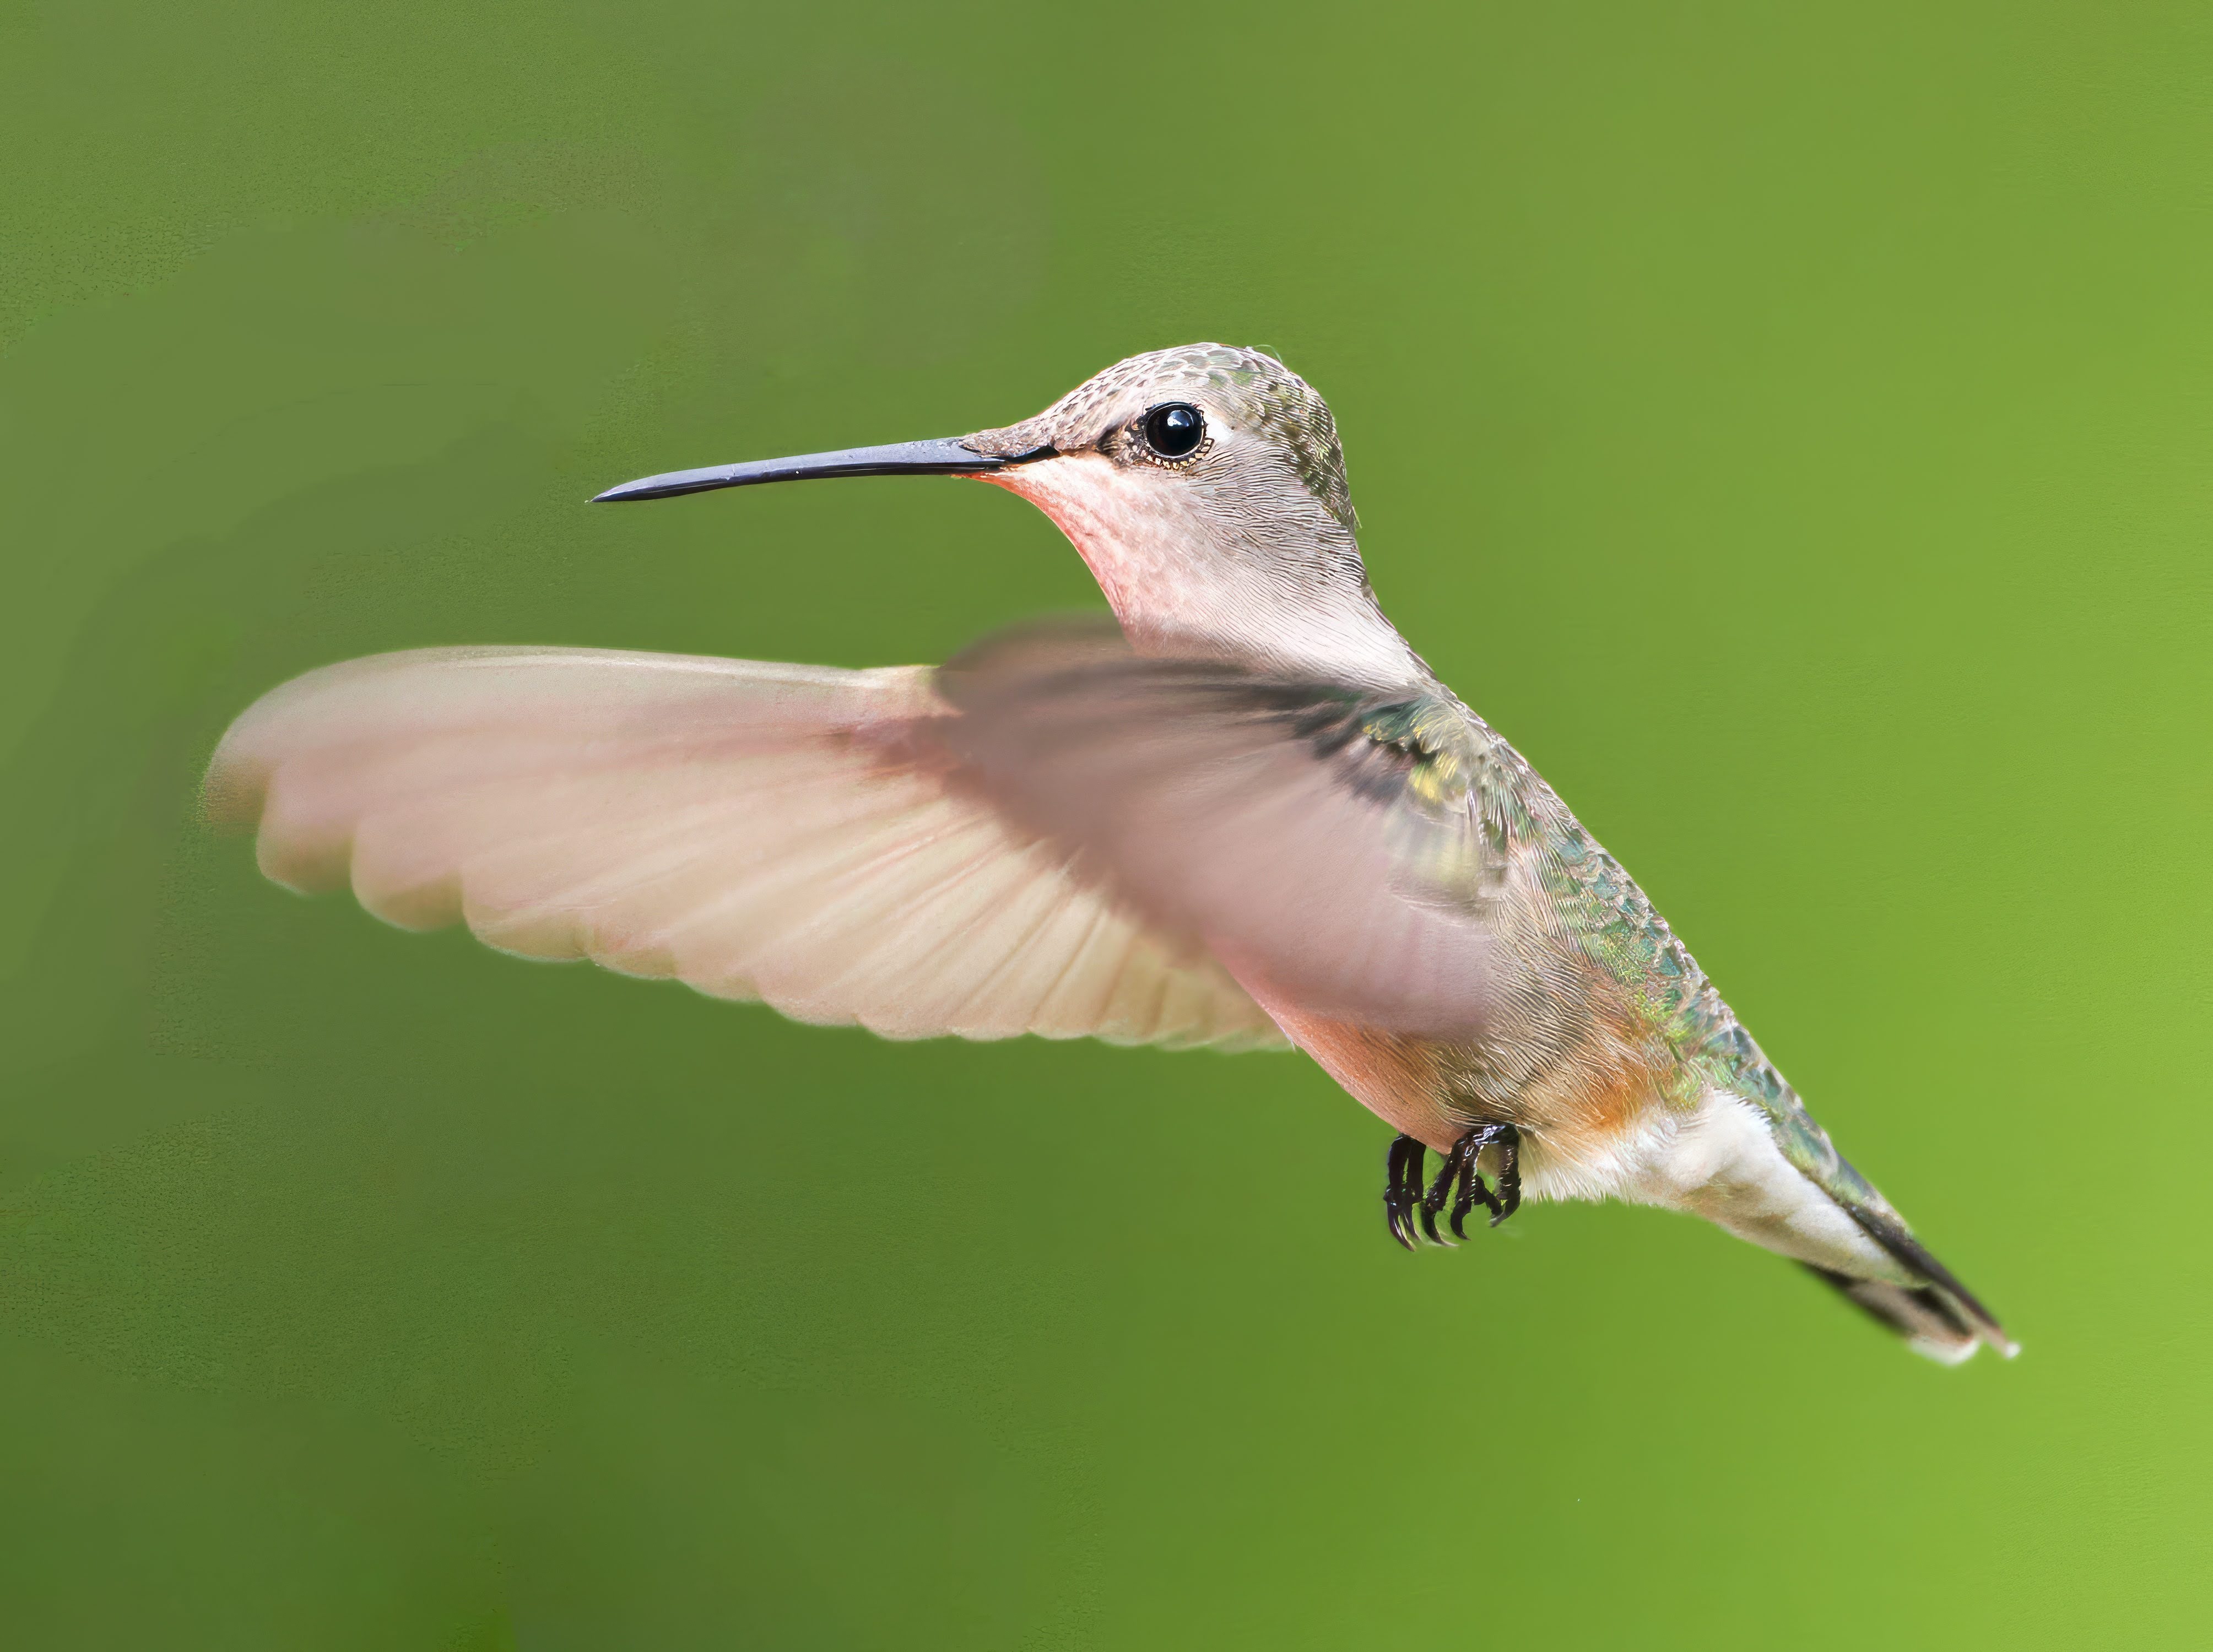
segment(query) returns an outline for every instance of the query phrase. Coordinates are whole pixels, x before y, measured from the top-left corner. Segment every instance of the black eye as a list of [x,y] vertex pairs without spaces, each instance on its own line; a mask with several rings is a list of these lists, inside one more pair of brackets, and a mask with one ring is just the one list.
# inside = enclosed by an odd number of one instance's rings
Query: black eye
[[1193,453],[1204,436],[1204,422],[1198,408],[1185,403],[1170,403],[1154,408],[1144,417],[1143,433],[1147,442],[1155,453],[1165,458],[1180,458]]

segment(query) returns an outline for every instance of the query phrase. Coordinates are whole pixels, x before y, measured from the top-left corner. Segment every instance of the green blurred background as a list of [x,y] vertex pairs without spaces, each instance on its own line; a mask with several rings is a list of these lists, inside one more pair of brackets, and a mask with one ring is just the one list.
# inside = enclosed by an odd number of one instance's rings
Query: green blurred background
[[[2209,1606],[2207,721],[2213,706],[2213,14],[2202,4],[1017,7],[9,3],[0,18],[0,1614],[10,1645],[372,1648],[2178,1645]],[[1944,1371],[1909,1356],[1791,1268],[1694,1222],[1631,1208],[1540,1207],[1457,1253],[1400,1254],[1377,1213],[1385,1131],[1302,1058],[873,1041],[582,969],[546,969],[283,894],[193,819],[197,774],[229,717],[282,678],[363,651],[463,641],[595,644],[862,664],[935,659],[1015,616],[1098,600],[1046,520],[986,488],[881,481],[594,511],[591,491],[649,470],[1006,423],[1122,355],[1199,338],[1271,346],[1333,399],[1378,588],[1418,649],[1538,765],[1637,874],[1834,1134],[2025,1341],[2021,1360]]]

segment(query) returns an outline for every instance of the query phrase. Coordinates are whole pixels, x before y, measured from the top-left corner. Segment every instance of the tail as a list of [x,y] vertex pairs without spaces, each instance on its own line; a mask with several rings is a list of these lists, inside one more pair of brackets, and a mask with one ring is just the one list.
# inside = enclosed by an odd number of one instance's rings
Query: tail
[[[1764,1061],[1746,1065],[1743,1091],[1724,1093],[1741,1111],[1716,1107],[1709,1117],[1723,1129],[1704,1145],[1716,1160],[1734,1154],[1728,1165],[1699,1165],[1725,1195],[1704,1211],[1734,1233],[1795,1259],[1905,1339],[1911,1350],[1948,1364],[1960,1363],[1984,1344],[2009,1359],[2020,1350],[1990,1310],[1922,1245],[1881,1194],[1844,1159],[1786,1084]],[[1744,1129],[1747,1118],[1764,1123],[1765,1129]],[[1839,1212],[1851,1219],[1850,1227],[1836,1220]]]
[[1984,1344],[2009,1359],[2020,1350],[1990,1310],[1913,1237],[1902,1221],[1888,1209],[1839,1201],[1871,1239],[1921,1282],[1911,1286],[1857,1277],[1808,1263],[1804,1265],[1876,1320],[1900,1335],[1915,1351],[1948,1365],[1962,1362]]

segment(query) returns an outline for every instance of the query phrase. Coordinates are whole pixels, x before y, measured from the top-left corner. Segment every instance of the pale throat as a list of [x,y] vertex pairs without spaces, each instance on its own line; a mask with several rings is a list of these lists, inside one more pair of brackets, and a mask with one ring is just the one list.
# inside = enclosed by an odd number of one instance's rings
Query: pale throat
[[1195,645],[1270,668],[1397,685],[1424,675],[1419,662],[1356,577],[1324,578],[1247,544],[1228,549],[1215,542],[1178,490],[1182,479],[1151,470],[1129,471],[1095,454],[1058,457],[976,478],[1027,498],[1058,526],[1083,558],[1132,647],[1143,654],[1187,652]]

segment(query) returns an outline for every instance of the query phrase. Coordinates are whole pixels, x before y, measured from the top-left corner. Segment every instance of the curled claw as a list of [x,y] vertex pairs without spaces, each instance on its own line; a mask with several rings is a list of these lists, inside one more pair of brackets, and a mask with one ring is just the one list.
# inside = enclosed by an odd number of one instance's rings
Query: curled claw
[[1455,1233],[1465,1239],[1464,1221],[1477,1203],[1480,1202],[1488,1209],[1497,1209],[1494,1196],[1478,1169],[1478,1159],[1484,1140],[1484,1132],[1478,1131],[1463,1137],[1454,1147],[1453,1161],[1457,1174],[1458,1190],[1450,1222]]
[[1466,1239],[1464,1222],[1477,1202],[1481,1201],[1488,1207],[1491,1202],[1490,1191],[1474,1168],[1472,1154],[1467,1154],[1463,1162],[1456,1196],[1450,1217],[1450,1226],[1456,1235]]
[[[1456,1180],[1461,1177],[1461,1158],[1456,1147],[1454,1151],[1447,1155],[1442,1167],[1424,1198],[1421,1209],[1423,1231],[1431,1242],[1451,1247],[1453,1241],[1442,1239],[1436,1230],[1436,1216],[1444,1209],[1448,1195]],[[1456,1220],[1453,1224],[1456,1237],[1465,1240],[1466,1236]]]
[[[1436,1214],[1445,1208],[1445,1194],[1452,1192],[1452,1180],[1459,1173],[1459,1159],[1447,1152],[1444,1168],[1436,1172],[1436,1180],[1430,1184],[1430,1192],[1421,1196],[1421,1233],[1427,1234],[1430,1243],[1452,1250],[1452,1240],[1441,1238],[1436,1231]],[[1460,1234],[1460,1239],[1467,1239],[1467,1234]]]
[[1384,1198],[1387,1228],[1393,1241],[1410,1251],[1417,1247],[1412,1220],[1420,1195],[1424,1147],[1417,1139],[1402,1134],[1393,1140],[1387,1158],[1387,1183]]

